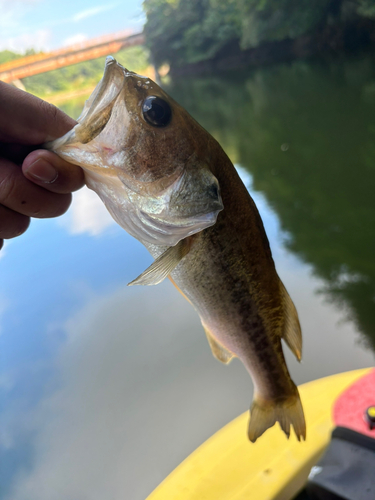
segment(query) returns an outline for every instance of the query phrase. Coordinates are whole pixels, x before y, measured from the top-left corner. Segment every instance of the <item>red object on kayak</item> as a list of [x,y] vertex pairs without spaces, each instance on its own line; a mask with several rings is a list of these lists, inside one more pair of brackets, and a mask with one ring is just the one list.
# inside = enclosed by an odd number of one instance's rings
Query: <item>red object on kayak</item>
[[375,412],[375,368],[371,372],[360,378],[348,388],[342,392],[340,396],[336,399],[333,409],[333,419],[336,426],[345,427],[365,435],[375,438],[375,427],[371,428],[371,424],[369,420],[370,416]]

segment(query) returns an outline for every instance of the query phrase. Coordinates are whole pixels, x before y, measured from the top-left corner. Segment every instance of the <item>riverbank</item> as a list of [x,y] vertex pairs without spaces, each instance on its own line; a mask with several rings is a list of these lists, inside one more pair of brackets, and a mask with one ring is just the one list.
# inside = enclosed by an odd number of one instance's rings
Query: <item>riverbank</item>
[[79,98],[88,98],[91,93],[94,90],[95,86],[92,86],[67,92],[60,92],[55,94],[39,95],[38,97],[42,98],[46,101],[52,104],[56,105],[64,103]]
[[171,65],[170,72],[171,76],[177,76],[207,74],[217,71],[222,71],[262,66],[299,59],[304,59],[315,56],[337,55],[370,48],[375,46],[375,20],[367,19],[360,19],[355,22],[344,24],[337,24],[327,25],[318,31],[296,38],[264,43],[257,47],[241,51],[239,41],[234,41],[227,45],[213,58],[193,63],[185,64],[181,66]]
[[[36,93],[32,92],[33,94],[54,105],[58,105],[73,101],[76,99],[82,100],[88,98],[94,89],[96,85],[90,85],[79,88],[72,90],[53,93]],[[142,71],[142,75],[147,77],[155,81],[155,70],[153,66],[149,66],[144,70]]]

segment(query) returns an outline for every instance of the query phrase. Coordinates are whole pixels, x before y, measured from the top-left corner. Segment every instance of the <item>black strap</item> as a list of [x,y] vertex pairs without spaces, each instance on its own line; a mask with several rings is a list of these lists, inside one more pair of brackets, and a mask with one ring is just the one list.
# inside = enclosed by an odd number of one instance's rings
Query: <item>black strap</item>
[[372,451],[375,452],[375,439],[366,435],[357,432],[351,429],[343,427],[336,427],[332,433],[332,438],[340,439],[355,444]]

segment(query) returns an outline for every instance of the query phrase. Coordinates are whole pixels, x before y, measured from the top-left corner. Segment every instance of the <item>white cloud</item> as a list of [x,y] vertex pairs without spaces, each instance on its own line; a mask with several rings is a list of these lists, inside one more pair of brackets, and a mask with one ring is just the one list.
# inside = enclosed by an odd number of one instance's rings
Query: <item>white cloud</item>
[[[51,30],[47,29],[40,29],[36,31],[31,33],[24,33],[20,35],[13,37],[6,37],[2,38],[0,34],[0,50],[5,50],[5,49],[17,52],[24,52],[28,49],[32,48],[37,51],[42,50],[50,50],[50,43],[52,38],[52,34]],[[0,28],[3,23],[0,23]]]
[[[34,6],[40,2],[40,0],[0,0],[0,9],[1,13],[0,20],[0,50],[8,49],[15,50],[13,47],[18,47],[17,39],[20,37],[16,34],[20,32],[20,26],[25,18],[27,18],[27,14]],[[13,39],[10,45],[7,43],[9,39]],[[20,48],[23,48],[22,43]],[[30,44],[27,48],[30,48]]]
[[[65,328],[67,341],[60,354],[57,367],[60,371],[55,391],[43,399],[34,413],[23,416],[24,426],[31,426],[37,439],[32,444],[33,454],[31,466],[22,470],[13,482],[14,488],[6,500],[61,500],[69,498],[99,500],[104,498],[142,500],[183,458],[216,430],[248,406],[252,383],[239,363],[234,363],[229,370],[213,359],[199,320],[193,309],[168,282],[156,287],[146,287],[138,289],[121,288],[107,297],[92,297],[87,305],[66,323]],[[8,429],[8,443],[17,442],[16,430],[20,435],[22,429],[17,426]]]
[[51,33],[49,29],[43,28],[32,31],[26,32],[20,29],[25,22],[28,12],[34,8],[41,0],[0,0],[0,9],[1,13],[0,20],[0,50],[10,50],[18,52],[23,52],[31,47],[39,50],[43,49],[46,50],[49,48],[49,42],[51,37]]
[[85,34],[83,33],[79,33],[74,35],[73,35],[65,39],[62,44],[64,46],[68,46],[78,44],[83,42],[87,40],[88,38],[89,37]]
[[84,187],[79,191],[74,193],[72,205],[67,213],[60,219],[60,223],[72,234],[88,233],[93,236],[99,235],[109,227],[115,225],[115,222],[109,214],[103,203],[97,195],[86,187]]
[[48,50],[51,33],[49,29],[43,28],[27,32],[20,27],[26,22],[28,12],[34,8],[41,0],[0,0],[0,9],[1,13],[0,20],[0,50],[9,50],[19,52],[23,52],[28,49],[33,48],[40,50]]
[[29,7],[33,7],[43,0],[0,0],[0,7],[2,15],[10,15],[13,17],[19,17],[21,13],[23,13],[24,9],[28,9]]
[[99,14],[105,11],[107,11],[112,9],[118,4],[110,4],[108,5],[102,5],[94,7],[81,11],[74,15],[72,19],[74,22],[78,22],[89,17],[91,17]]

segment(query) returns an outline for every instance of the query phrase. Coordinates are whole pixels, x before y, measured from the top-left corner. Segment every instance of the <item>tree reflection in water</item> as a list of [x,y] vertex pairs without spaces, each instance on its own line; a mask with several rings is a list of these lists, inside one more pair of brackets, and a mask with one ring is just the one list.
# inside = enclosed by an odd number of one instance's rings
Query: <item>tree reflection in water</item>
[[280,219],[281,226],[288,236],[285,242],[286,247],[313,266],[315,274],[325,280],[324,294],[326,298],[344,309],[347,318],[353,320],[360,331],[365,334],[368,345],[375,349],[375,147],[375,68],[373,59],[367,55],[352,60],[340,60],[310,63],[298,62],[288,65],[259,69],[247,74],[235,72],[209,78],[174,80],[167,89],[197,120],[215,136],[233,160],[247,169],[252,175],[254,188],[263,192]]

